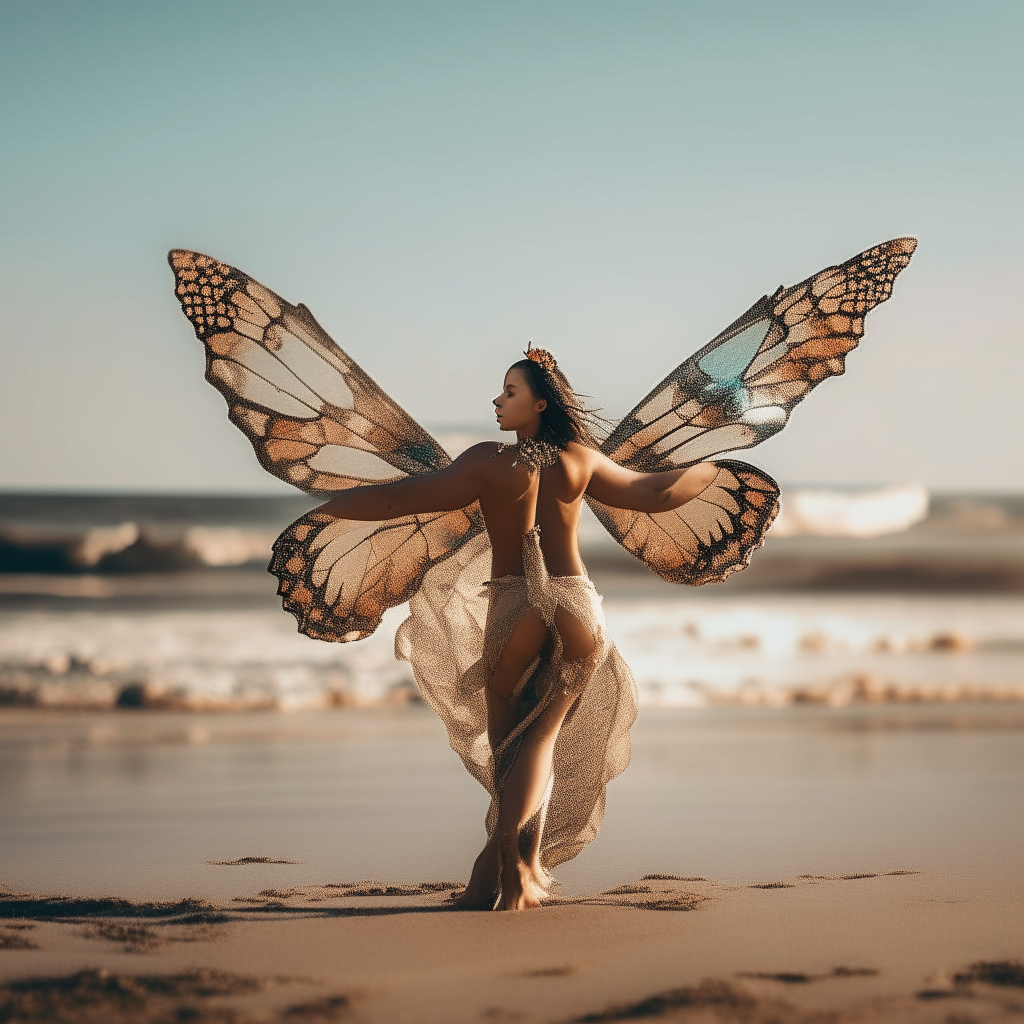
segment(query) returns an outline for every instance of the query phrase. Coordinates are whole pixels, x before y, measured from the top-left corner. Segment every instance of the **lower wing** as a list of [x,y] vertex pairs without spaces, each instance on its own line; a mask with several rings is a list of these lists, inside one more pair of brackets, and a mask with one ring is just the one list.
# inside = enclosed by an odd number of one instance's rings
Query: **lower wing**
[[409,599],[418,589],[428,571],[485,529],[478,502],[468,507],[454,511],[412,515],[382,522],[368,522],[337,519],[314,509],[289,526],[275,542],[269,571],[280,579],[278,593],[282,596],[284,608],[296,617],[300,632],[315,639],[338,642],[361,640],[375,631],[385,610]]
[[719,582],[748,564],[753,550],[761,546],[766,532],[779,510],[779,486],[771,477],[752,466],[736,460],[720,460],[715,463],[719,470],[717,478],[699,495],[674,511],[651,514],[610,507],[588,497],[588,505],[617,542],[661,577],[673,583],[696,585]]

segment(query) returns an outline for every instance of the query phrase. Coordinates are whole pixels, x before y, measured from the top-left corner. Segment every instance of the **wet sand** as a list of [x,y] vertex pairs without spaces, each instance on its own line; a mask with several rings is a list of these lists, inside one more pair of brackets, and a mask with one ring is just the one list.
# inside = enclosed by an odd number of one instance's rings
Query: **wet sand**
[[206,1020],[531,1021],[660,1019],[1000,1021],[1024,1010],[1024,896],[1024,711],[1018,704],[909,707],[645,710],[634,732],[634,764],[611,788],[602,835],[579,859],[557,872],[564,886],[552,906],[522,915],[453,912],[448,901],[482,837],[483,798],[447,747],[437,722],[421,708],[281,715],[81,714],[10,711],[0,714],[0,860],[7,889],[0,906],[0,1019],[118,1021]]

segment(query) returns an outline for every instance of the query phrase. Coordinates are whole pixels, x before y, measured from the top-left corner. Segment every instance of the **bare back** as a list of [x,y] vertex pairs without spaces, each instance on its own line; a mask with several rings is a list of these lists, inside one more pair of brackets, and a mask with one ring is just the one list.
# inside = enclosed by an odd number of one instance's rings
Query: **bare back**
[[554,465],[532,472],[523,463],[513,466],[517,453],[513,450],[500,451],[496,445],[488,445],[493,451],[481,460],[480,500],[492,549],[492,578],[523,574],[522,537],[537,523],[541,528],[541,545],[548,571],[554,576],[584,575],[585,571],[578,547],[578,530],[583,496],[591,480],[595,452],[579,444],[571,442]]

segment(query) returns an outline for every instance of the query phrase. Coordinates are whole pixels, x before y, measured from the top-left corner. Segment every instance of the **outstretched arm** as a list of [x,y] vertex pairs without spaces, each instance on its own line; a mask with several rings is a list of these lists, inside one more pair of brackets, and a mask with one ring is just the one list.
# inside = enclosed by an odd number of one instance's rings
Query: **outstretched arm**
[[394,483],[356,487],[340,492],[316,510],[343,519],[366,521],[389,520],[413,514],[456,510],[472,504],[480,495],[479,454],[474,446],[444,469],[420,476],[409,477]]
[[640,473],[626,469],[600,453],[586,493],[608,506],[642,512],[652,513],[672,511],[698,495],[710,485],[718,474],[718,467],[711,463],[702,463],[683,469],[651,473]]

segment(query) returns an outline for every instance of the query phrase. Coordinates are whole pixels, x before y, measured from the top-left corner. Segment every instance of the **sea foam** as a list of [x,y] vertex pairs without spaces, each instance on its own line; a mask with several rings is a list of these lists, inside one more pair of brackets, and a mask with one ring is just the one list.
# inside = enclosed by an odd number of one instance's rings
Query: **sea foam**
[[[722,597],[713,598],[642,599],[610,598],[604,603],[610,632],[635,674],[642,706],[683,706],[733,702],[773,706],[805,701],[837,705],[859,700],[923,700],[1024,699],[1024,598],[885,598],[851,595],[767,595]],[[0,703],[54,707],[153,707],[204,710],[257,708],[291,710],[336,706],[391,706],[419,699],[407,664],[393,659],[393,635],[408,609],[390,609],[377,633],[356,644],[328,644],[296,634],[293,619],[272,608],[208,610],[67,610],[51,608],[0,613]]]

